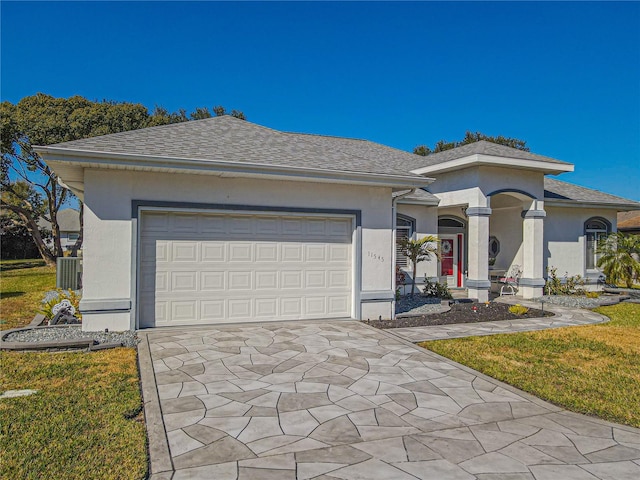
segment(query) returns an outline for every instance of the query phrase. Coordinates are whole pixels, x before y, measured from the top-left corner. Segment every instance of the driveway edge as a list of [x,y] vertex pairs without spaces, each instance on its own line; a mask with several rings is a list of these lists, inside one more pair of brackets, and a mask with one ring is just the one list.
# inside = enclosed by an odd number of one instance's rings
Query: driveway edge
[[[523,390],[517,388],[469,367],[420,346],[392,332],[393,329],[384,330],[378,329],[363,322],[359,322],[369,328],[375,330],[406,345],[411,346],[415,349],[432,356],[441,361],[450,363],[462,370],[484,380],[503,388],[508,391],[524,398],[534,404],[549,410],[549,413],[558,413],[581,419],[586,419],[591,422],[626,431],[636,434],[640,433],[640,429],[627,425],[620,424],[580,413],[571,411],[563,407],[551,403]],[[540,414],[532,414],[532,416],[536,416]],[[608,321],[609,319],[603,316]]]
[[170,480],[173,475],[174,469],[172,462],[158,395],[148,339],[146,334],[138,332],[141,339],[138,345],[138,358],[143,398],[145,421],[147,431],[149,460],[149,479],[154,480]]

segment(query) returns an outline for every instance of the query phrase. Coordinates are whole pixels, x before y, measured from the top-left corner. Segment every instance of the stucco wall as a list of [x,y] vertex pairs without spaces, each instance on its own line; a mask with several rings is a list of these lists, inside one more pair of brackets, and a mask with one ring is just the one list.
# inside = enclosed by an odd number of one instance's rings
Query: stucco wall
[[[131,263],[135,254],[136,224],[131,217],[132,200],[138,200],[305,208],[361,210],[362,228],[361,292],[392,291],[391,265],[394,248],[392,239],[391,192],[389,188],[264,180],[244,178],[224,178],[208,175],[174,174],[105,170],[85,170],[84,298],[89,302],[98,300],[129,299],[135,303],[135,290],[131,285],[136,266]],[[391,313],[391,302],[376,302],[366,305],[367,316],[388,318]],[[89,325],[92,320],[101,325],[108,322],[109,315],[120,318],[118,326],[122,326],[122,315],[103,313],[86,316]]]
[[616,228],[616,212],[612,210],[584,208],[571,208],[557,207],[546,205],[547,216],[544,221],[544,235],[546,251],[544,256],[545,260],[544,271],[551,267],[557,267],[558,275],[564,276],[566,271],[570,276],[577,275],[597,278],[598,272],[586,272],[585,267],[586,246],[584,236],[584,222],[593,217],[601,217],[610,222],[614,232]]
[[[419,239],[429,235],[437,236],[438,230],[438,212],[437,207],[430,206],[398,204],[397,213],[408,216],[416,220],[416,230],[414,238]],[[425,275],[430,278],[437,276],[437,267],[438,263],[437,258],[433,257],[431,260],[420,262],[417,267],[417,273],[416,284],[423,284]],[[410,264],[404,270],[409,273],[413,270]]]
[[494,209],[490,218],[490,235],[496,237],[500,243],[500,251],[496,258],[494,268],[508,270],[513,265],[523,266],[522,248],[523,232],[523,220],[521,216],[522,207]]
[[441,198],[440,207],[453,205],[486,206],[486,196],[498,190],[509,189],[523,191],[539,199],[543,199],[544,191],[544,176],[541,172],[499,167],[479,166],[435,175],[437,180],[429,186],[429,191]]

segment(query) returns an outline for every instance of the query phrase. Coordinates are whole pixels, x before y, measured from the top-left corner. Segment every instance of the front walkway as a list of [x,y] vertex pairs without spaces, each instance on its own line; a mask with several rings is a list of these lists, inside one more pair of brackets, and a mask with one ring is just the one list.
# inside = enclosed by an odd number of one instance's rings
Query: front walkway
[[[485,322],[417,327],[390,329],[390,332],[412,343],[435,340],[459,338],[473,336],[482,336],[498,334],[532,331],[563,327],[594,324],[607,322],[608,318],[595,312],[586,309],[561,307],[548,303],[544,305],[545,310],[553,312],[555,316],[547,317],[522,319],[507,321]],[[540,303],[528,301],[513,297],[498,297],[496,301],[512,304],[518,303],[527,307],[540,309]]]
[[149,433],[152,479],[242,479],[393,480],[416,479],[452,480],[493,479],[640,479],[640,430],[612,424],[565,411],[380,330],[352,321],[325,321],[191,328],[143,330],[139,351],[146,420]]

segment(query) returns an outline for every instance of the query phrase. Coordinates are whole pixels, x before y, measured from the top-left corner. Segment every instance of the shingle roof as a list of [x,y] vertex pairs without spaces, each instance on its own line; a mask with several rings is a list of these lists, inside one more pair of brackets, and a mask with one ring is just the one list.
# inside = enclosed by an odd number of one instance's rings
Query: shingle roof
[[553,178],[544,177],[544,198],[551,201],[555,200],[562,201],[603,205],[614,205],[626,207],[633,209],[640,209],[640,202],[636,202],[625,198],[609,194],[558,180]]
[[424,161],[422,163],[424,167],[436,165],[477,154],[536,161],[550,163],[565,165],[571,164],[552,158],[524,151],[514,148],[482,140],[476,142],[440,152],[423,157]]
[[400,203],[409,203],[413,201],[417,202],[437,205],[441,199],[429,192],[424,189],[416,189],[413,193],[404,197],[399,200]]
[[323,169],[350,172],[419,177],[411,172],[415,164],[410,161],[415,155],[362,140],[342,139],[312,135],[285,133],[228,116],[221,116],[206,119],[124,132],[56,144],[49,147],[86,151],[200,160],[221,161],[276,166]]
[[622,212],[618,213],[617,218],[617,224],[618,230],[640,230],[640,211],[634,211],[630,212]]

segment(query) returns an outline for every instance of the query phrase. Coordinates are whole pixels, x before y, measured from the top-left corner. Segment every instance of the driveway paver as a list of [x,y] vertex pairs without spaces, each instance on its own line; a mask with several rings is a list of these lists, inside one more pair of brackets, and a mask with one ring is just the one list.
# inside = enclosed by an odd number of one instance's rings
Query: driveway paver
[[451,479],[640,478],[640,431],[567,412],[380,330],[350,320],[149,330],[141,332],[140,365],[149,428],[152,479],[379,479]]

